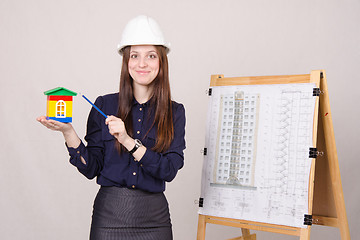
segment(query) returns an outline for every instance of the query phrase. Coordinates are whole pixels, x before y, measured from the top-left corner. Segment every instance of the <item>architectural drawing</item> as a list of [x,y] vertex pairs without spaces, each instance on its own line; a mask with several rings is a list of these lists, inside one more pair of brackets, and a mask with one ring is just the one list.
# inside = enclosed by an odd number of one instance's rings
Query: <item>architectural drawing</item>
[[224,94],[220,96],[219,122],[220,122],[217,140],[219,146],[216,153],[213,184],[223,184],[232,185],[235,187],[242,187],[247,186],[254,187],[254,178],[256,146],[256,140],[258,112],[258,104],[259,96],[256,94],[246,94],[242,91],[238,91],[232,94]]
[[301,84],[245,85],[217,87],[212,87],[212,94],[209,100],[206,142],[207,153],[204,159],[201,190],[201,198],[203,198],[203,207],[199,208],[199,214],[239,219],[298,227],[304,227],[304,214],[308,214],[308,191],[311,162],[309,155],[309,149],[312,145],[313,126],[315,105],[315,98],[312,93],[315,85],[311,83]]

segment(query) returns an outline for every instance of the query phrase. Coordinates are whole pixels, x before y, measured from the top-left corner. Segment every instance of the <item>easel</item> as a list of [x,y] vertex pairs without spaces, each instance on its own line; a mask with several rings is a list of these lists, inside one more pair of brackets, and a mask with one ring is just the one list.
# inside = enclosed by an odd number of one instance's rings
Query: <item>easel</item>
[[338,161],[332,120],[325,71],[323,70],[317,70],[305,75],[270,76],[258,77],[248,77],[226,78],[222,75],[212,75],[211,78],[210,86],[218,86],[239,85],[239,81],[242,85],[259,84],[275,84],[298,83],[315,83],[319,89],[319,100],[317,101],[315,109],[313,142],[317,149],[316,156],[312,160],[309,189],[309,213],[313,213],[312,218],[305,220],[311,223],[305,228],[299,228],[288,226],[263,223],[244,220],[232,219],[199,214],[197,236],[197,240],[205,240],[206,224],[208,223],[241,228],[242,236],[227,240],[256,240],[256,234],[250,234],[250,230],[256,230],[284,234],[288,235],[299,236],[301,240],[309,240],[310,236],[311,224],[321,225],[335,227],[339,228],[342,240],[350,240],[350,235],[346,213]]

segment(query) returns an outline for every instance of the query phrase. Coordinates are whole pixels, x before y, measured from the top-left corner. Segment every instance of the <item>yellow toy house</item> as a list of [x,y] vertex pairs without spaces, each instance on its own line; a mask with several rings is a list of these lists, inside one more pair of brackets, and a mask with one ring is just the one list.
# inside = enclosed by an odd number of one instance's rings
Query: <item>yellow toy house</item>
[[57,87],[59,88],[52,89],[44,92],[45,95],[47,95],[47,111],[46,115],[48,119],[50,119],[62,122],[72,122],[72,114],[73,96],[77,95],[78,94],[74,92],[62,87]]

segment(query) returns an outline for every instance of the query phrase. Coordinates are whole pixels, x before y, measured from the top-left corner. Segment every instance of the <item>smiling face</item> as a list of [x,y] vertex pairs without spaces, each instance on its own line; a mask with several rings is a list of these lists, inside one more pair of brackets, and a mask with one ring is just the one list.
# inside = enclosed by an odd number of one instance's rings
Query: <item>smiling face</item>
[[159,72],[159,57],[157,52],[155,46],[147,45],[141,45],[137,46],[131,46],[130,53],[130,57],[128,63],[128,67],[129,73],[133,80],[133,86],[136,87],[141,86],[145,86],[150,87],[154,80],[157,76]]

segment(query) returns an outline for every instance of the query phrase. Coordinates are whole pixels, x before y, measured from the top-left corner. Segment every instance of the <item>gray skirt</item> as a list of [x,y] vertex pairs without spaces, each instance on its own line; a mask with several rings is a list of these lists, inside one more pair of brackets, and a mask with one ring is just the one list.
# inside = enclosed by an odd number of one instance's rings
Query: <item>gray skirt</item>
[[172,240],[172,228],[167,200],[163,193],[151,193],[140,190],[115,187],[101,187],[94,202],[91,228],[90,235],[90,240]]

